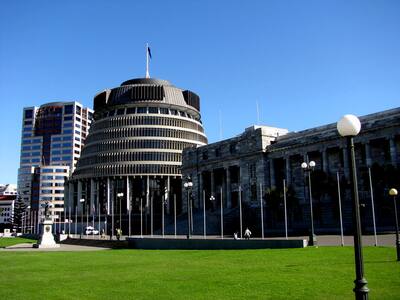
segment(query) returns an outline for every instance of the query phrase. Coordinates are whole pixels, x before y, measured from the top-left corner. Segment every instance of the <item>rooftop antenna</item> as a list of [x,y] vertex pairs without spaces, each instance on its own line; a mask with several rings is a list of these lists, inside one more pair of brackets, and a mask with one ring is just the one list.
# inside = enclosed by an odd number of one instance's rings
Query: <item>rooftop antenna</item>
[[152,57],[150,48],[147,42],[146,44],[146,78],[150,78],[149,71],[149,59],[153,58]]
[[222,121],[221,110],[219,110],[219,128],[220,140],[224,139],[223,138],[222,125]]
[[258,100],[256,100],[256,104],[257,118],[257,125],[260,125],[260,118],[259,105]]

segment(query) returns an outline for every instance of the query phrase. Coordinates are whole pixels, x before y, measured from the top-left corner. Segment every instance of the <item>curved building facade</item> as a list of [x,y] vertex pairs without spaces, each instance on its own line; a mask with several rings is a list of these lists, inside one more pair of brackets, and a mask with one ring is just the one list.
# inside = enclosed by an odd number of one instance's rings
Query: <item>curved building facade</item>
[[152,210],[155,217],[162,209],[163,202],[167,213],[176,207],[179,213],[181,206],[181,176],[182,150],[188,147],[206,145],[207,141],[201,121],[199,96],[193,92],[175,87],[169,81],[149,78],[126,80],[120,87],[104,90],[94,97],[94,120],[76,168],[69,182],[68,196],[71,213],[82,212],[95,215],[102,214],[111,215],[116,220],[111,220],[112,224],[121,228],[127,228],[128,216],[130,212],[134,214],[143,209]]

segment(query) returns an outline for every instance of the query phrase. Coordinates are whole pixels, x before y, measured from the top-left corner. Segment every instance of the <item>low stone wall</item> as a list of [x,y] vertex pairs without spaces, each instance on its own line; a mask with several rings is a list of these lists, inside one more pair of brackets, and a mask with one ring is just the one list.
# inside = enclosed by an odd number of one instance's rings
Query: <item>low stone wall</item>
[[227,239],[223,240],[217,239],[172,239],[150,238],[127,238],[129,248],[138,249],[180,249],[203,250],[217,250],[240,249],[270,249],[293,248],[304,248],[307,244],[306,240],[301,239],[291,240],[282,239],[264,240],[259,239],[243,240],[239,240]]

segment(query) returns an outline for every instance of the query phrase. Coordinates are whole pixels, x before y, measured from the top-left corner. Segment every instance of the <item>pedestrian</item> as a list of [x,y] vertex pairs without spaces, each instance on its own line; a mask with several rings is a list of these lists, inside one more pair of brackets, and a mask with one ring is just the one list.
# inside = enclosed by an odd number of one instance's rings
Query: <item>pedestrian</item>
[[251,232],[248,227],[247,227],[244,234],[245,239],[249,240],[251,236],[252,233]]
[[117,230],[117,240],[119,241],[121,237],[122,233],[122,231],[119,227]]
[[240,240],[240,238],[238,236],[238,232],[235,232],[234,235],[234,240]]
[[104,227],[101,231],[101,239],[105,239],[105,232]]

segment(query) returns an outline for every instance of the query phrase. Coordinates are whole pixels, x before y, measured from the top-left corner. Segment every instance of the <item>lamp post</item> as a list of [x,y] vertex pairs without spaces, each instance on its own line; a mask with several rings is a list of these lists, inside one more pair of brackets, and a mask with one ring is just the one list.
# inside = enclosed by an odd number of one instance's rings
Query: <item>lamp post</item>
[[121,210],[121,200],[124,196],[124,193],[117,193],[117,198],[119,198],[119,229],[122,229],[122,225]]
[[313,246],[316,244],[317,240],[314,232],[313,211],[312,189],[311,184],[311,173],[314,169],[316,165],[314,161],[309,161],[311,162],[304,162],[300,165],[303,170],[306,177],[307,175],[308,181],[309,198],[310,210],[310,225],[309,240],[308,244],[309,246]]
[[82,238],[83,224],[83,211],[85,199],[83,197],[81,200],[80,198],[81,208],[81,227],[80,234],[80,238]]
[[190,210],[190,191],[193,185],[193,184],[190,177],[187,177],[187,181],[184,184],[184,188],[186,189],[187,195],[187,206],[188,220],[187,239],[190,239],[191,235],[191,227]]
[[396,197],[398,194],[398,193],[397,189],[393,188],[392,187],[389,191],[389,195],[393,197],[394,207],[395,219],[396,237],[396,247],[397,257],[397,261],[400,261],[400,243],[399,236],[398,219],[397,212]]
[[359,204],[356,168],[354,145],[353,137],[359,133],[361,128],[361,124],[358,118],[353,115],[345,115],[337,122],[337,130],[342,137],[346,137],[347,141],[347,149],[349,153],[348,157],[350,158],[350,178],[352,182],[353,217],[354,239],[355,263],[356,275],[354,291],[356,299],[368,299],[368,294],[369,290],[367,286],[367,281],[364,277],[364,271],[362,250],[361,227]]

